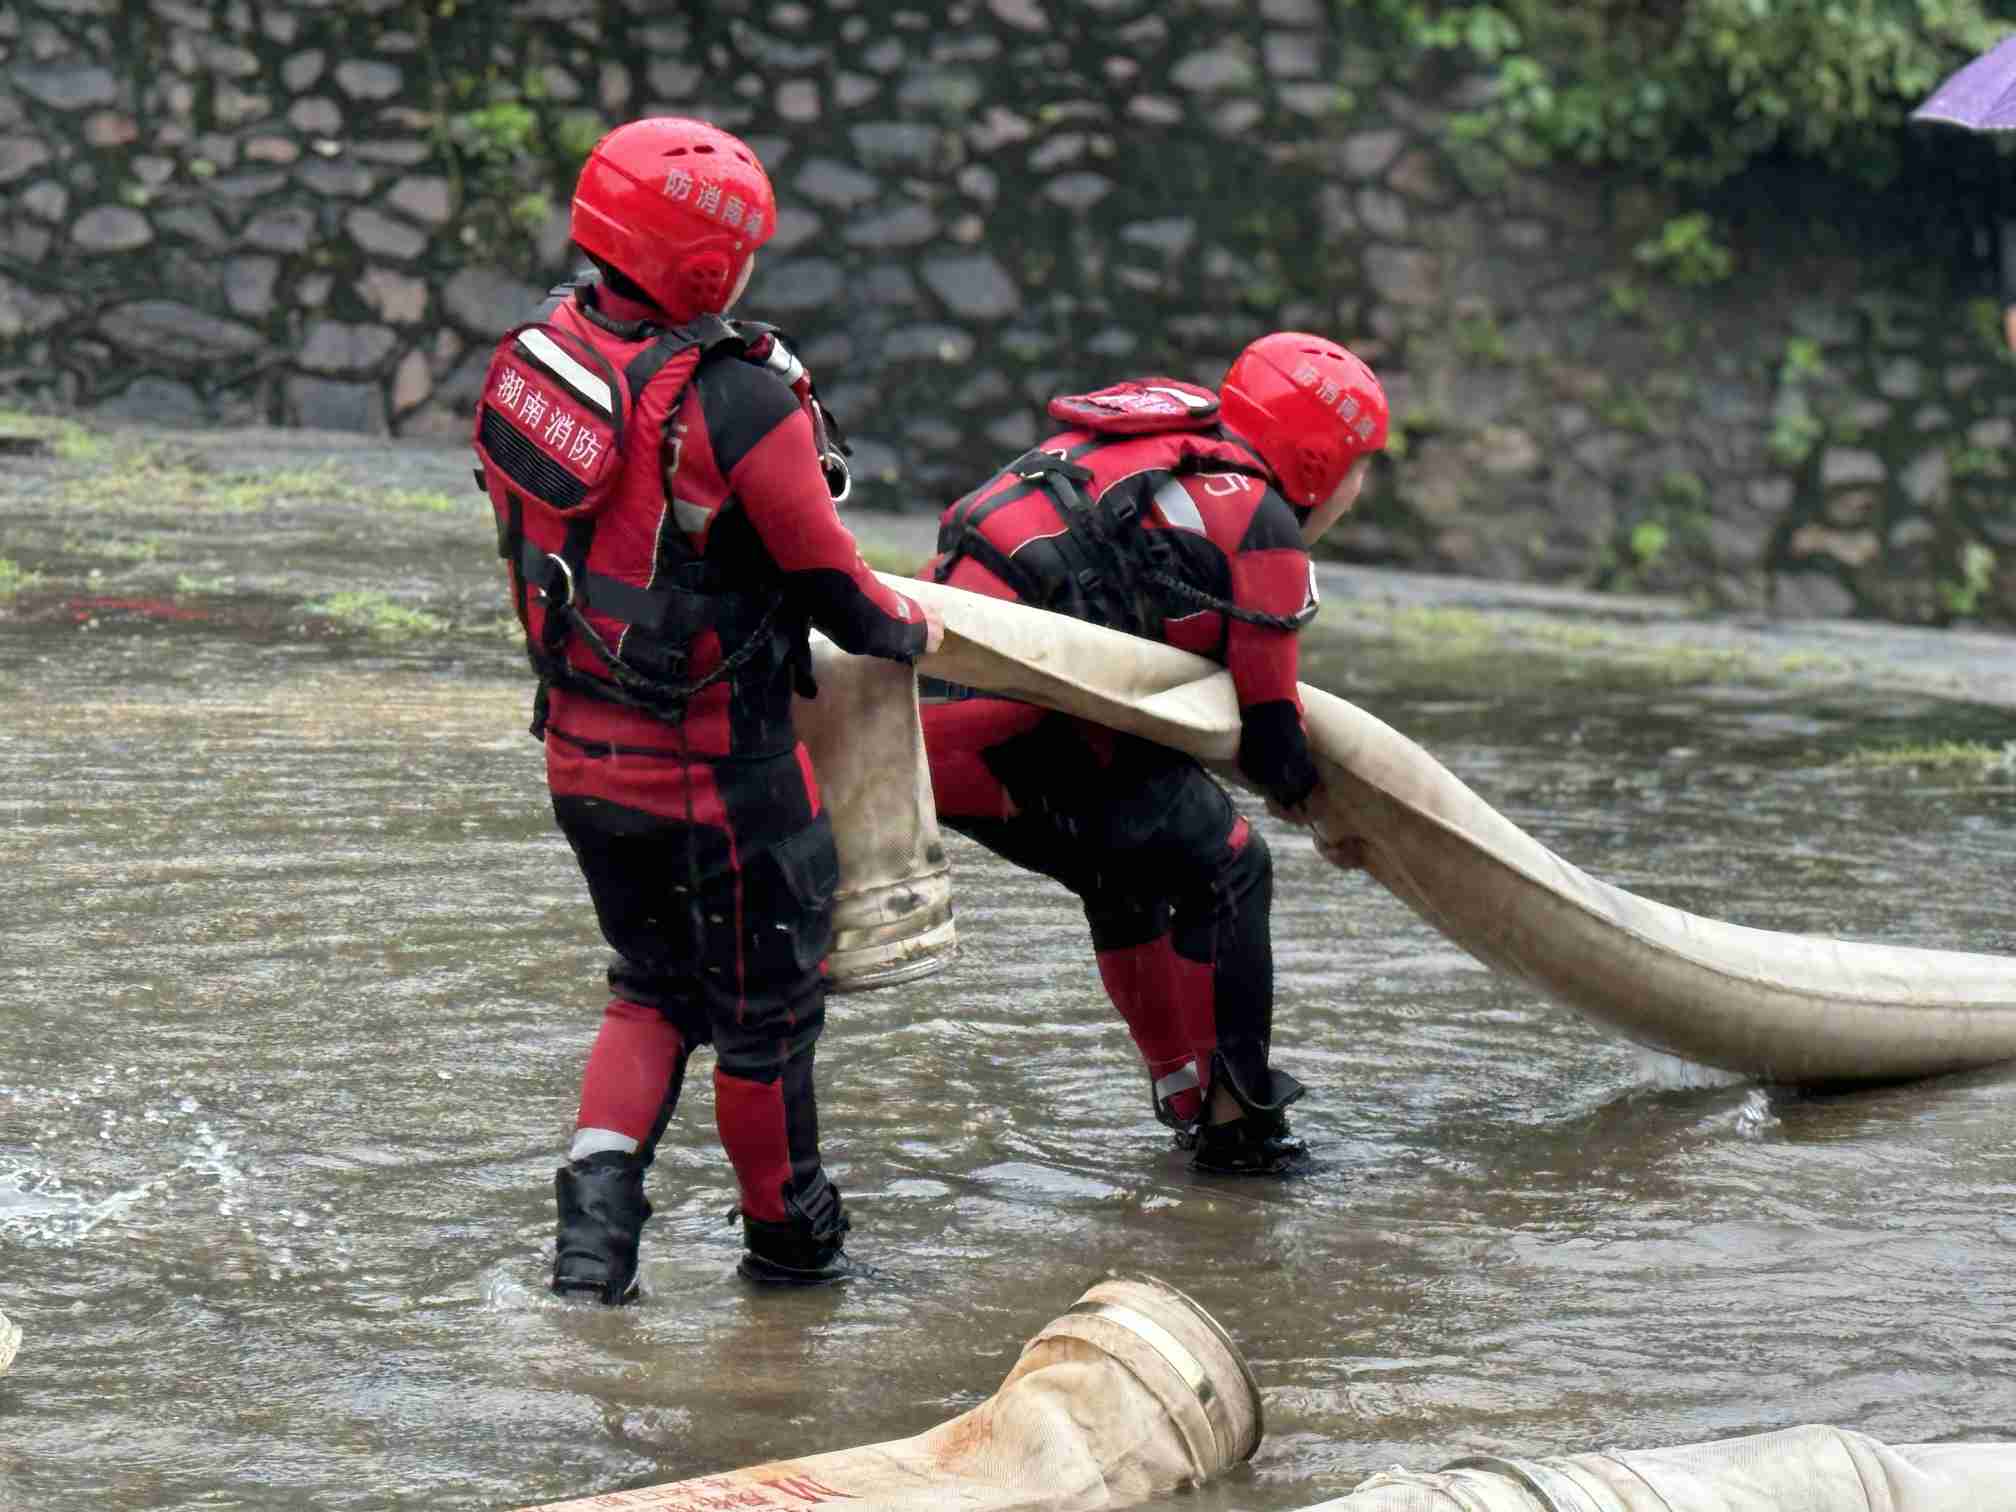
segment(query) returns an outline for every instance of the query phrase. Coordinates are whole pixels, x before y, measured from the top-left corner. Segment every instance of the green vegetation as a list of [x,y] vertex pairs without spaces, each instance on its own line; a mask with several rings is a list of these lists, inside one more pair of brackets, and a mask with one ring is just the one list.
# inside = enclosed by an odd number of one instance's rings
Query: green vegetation
[[22,589],[33,586],[40,581],[40,574],[23,569],[11,559],[0,557],[0,599],[10,598]]
[[164,549],[160,536],[148,535],[132,538],[115,535],[91,536],[72,534],[62,540],[62,550],[69,555],[96,557],[115,562],[146,563],[156,560]]
[[1655,410],[1647,394],[1637,387],[1619,386],[1603,393],[1595,404],[1596,412],[1606,425],[1641,435],[1651,435],[1656,429]]
[[555,201],[547,190],[521,188],[528,178],[523,169],[540,154],[539,117],[527,104],[507,97],[473,109],[456,112],[448,118],[447,143],[452,153],[459,158],[464,192],[472,212],[517,233],[516,239],[536,235],[552,212]]
[[507,8],[441,1],[417,9],[434,104],[435,142],[439,160],[455,185],[456,221],[462,240],[532,275],[541,271],[536,239],[568,195],[583,158],[612,123],[596,112],[553,99],[548,88],[546,66],[552,57],[547,33],[513,20]]
[[1951,475],[1956,481],[1979,478],[1997,478],[2006,475],[2007,463],[2000,449],[1979,447],[1961,443],[1951,447],[1948,452],[1948,461]]
[[1680,0],[1662,6],[1593,0],[1347,0],[1352,8],[1377,15],[1417,50],[1457,55],[1489,71],[1496,85],[1489,101],[1459,124],[1466,139],[1493,142],[1516,162],[1568,161],[1615,166],[1691,189],[1713,187],[1769,156],[1798,158],[1879,188],[1895,178],[1901,162],[1903,126],[1910,110],[1948,73],[2010,29],[1984,0]]
[[40,443],[50,454],[65,460],[91,460],[104,451],[104,439],[76,421],[20,410],[0,409],[0,444],[30,442]]
[[[109,443],[96,439],[85,460],[107,462],[67,476],[53,486],[54,497],[67,514],[163,516],[182,521],[193,515],[242,515],[299,505],[357,505],[431,513],[482,512],[478,497],[434,489],[387,489],[354,482],[330,464],[255,472],[218,469],[200,456],[150,441]],[[153,560],[159,553],[159,540],[146,534],[134,540],[93,531],[87,534],[71,533],[65,540],[84,553],[131,561]]]
[[255,513],[287,503],[330,498],[344,489],[331,470],[319,466],[254,474],[216,471],[169,446],[142,445],[122,450],[115,465],[63,480],[56,492],[63,509],[75,513],[156,514],[182,517],[191,513],[236,515]]
[[1528,685],[1597,682],[1643,686],[1678,686],[1752,679],[1769,682],[1778,667],[1738,650],[1650,640],[1630,628],[1520,618],[1450,607],[1411,607],[1382,611],[1371,606],[1353,605],[1352,618],[1373,625],[1436,678],[1450,676],[1466,662],[1482,675],[1501,684],[1509,675]]
[[1645,289],[1635,281],[1621,276],[1616,276],[1606,280],[1606,292],[1608,308],[1612,314],[1621,319],[1630,320],[1643,314],[1647,297]]
[[2004,741],[1999,747],[1976,741],[1948,741],[1863,748],[1849,754],[1844,764],[1853,768],[1882,771],[1915,771],[1928,769],[1963,777],[2016,776],[2016,741]]
[[1941,578],[1935,585],[1941,605],[1948,614],[1957,618],[1970,618],[1978,614],[1984,598],[1993,584],[1997,562],[1996,553],[1982,542],[1968,541],[1959,553],[1960,576],[1958,581]]
[[1767,445],[1773,459],[1787,466],[1796,466],[1813,453],[1826,434],[1825,425],[1799,400],[1781,404],[1773,419]]
[[1667,220],[1656,237],[1640,242],[1633,251],[1637,261],[1686,286],[1707,286],[1727,281],[1735,266],[1735,254],[1717,239],[1712,218],[1705,212],[1696,211]]
[[911,550],[863,544],[860,550],[863,559],[873,570],[899,576],[912,576],[923,563]]
[[1662,522],[1655,520],[1645,520],[1634,525],[1626,538],[1632,569],[1639,572],[1647,571],[1654,567],[1665,553],[1670,543],[1670,532]]
[[280,467],[258,467],[224,439],[170,438],[139,428],[90,433],[68,423],[0,410],[0,435],[54,436],[58,451],[39,455],[33,474],[19,478],[14,501],[0,509],[0,602],[32,586],[127,592],[213,599],[239,594],[256,584],[254,620],[278,614],[297,620],[313,617],[343,628],[383,636],[433,636],[470,627],[378,593],[334,591],[353,576],[345,543],[354,537],[367,551],[467,552],[478,564],[490,560],[494,537],[482,498],[451,486],[388,487],[372,482],[369,462],[315,458]]
[[487,507],[473,492],[465,494],[434,490],[377,490],[339,482],[335,491],[337,497],[347,500],[356,499],[395,509],[440,513],[463,512],[481,515]]
[[1505,364],[1511,360],[1507,339],[1494,311],[1487,307],[1460,310],[1452,322],[1451,335],[1455,349],[1482,362]]
[[1825,377],[1827,371],[1820,344],[1808,338],[1796,337],[1788,339],[1778,369],[1778,395],[1766,444],[1773,459],[1786,467],[1796,467],[1808,458],[1828,435],[1826,423],[1814,412],[1807,386]]
[[398,604],[379,591],[345,591],[305,605],[309,613],[322,616],[346,627],[385,638],[442,634],[450,628],[447,621],[433,614]]
[[2004,365],[2016,363],[2016,353],[2012,353],[2006,342],[2001,305],[1999,300],[1983,296],[1967,300],[1964,309],[1964,325],[1978,350],[1974,355],[1988,358]]
[[1793,382],[1824,377],[1826,370],[1820,344],[1810,338],[1794,337],[1788,339],[1782,359],[1780,375],[1782,381]]
[[1667,471],[1659,481],[1648,512],[1621,528],[1614,543],[1605,550],[1598,565],[1596,587],[1618,591],[1641,589],[1663,563],[1669,562],[1680,543],[1701,541],[1705,537],[1710,509],[1708,484],[1697,474],[1681,468]]

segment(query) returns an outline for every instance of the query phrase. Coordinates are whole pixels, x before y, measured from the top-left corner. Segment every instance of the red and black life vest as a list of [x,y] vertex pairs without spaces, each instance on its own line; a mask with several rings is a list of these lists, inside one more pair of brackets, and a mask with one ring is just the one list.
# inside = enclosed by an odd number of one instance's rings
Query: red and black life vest
[[[698,365],[720,351],[742,354],[750,338],[726,321],[710,315],[676,328],[607,319],[563,285],[528,323],[507,333],[494,352],[474,424],[479,480],[496,512],[499,553],[509,568],[515,609],[540,686],[532,733],[542,734],[547,689],[556,687],[619,703],[677,722],[694,694],[733,671],[766,637],[774,606],[734,591],[694,550],[667,494],[660,439]],[[723,659],[702,678],[688,675],[689,648],[697,635],[711,627],[719,638]]]
[[[941,519],[935,579],[948,582],[961,559],[971,556],[1025,602],[1159,641],[1166,621],[1208,610],[1235,619],[1285,630],[1299,629],[1315,608],[1291,619],[1236,604],[1188,564],[1175,531],[1143,528],[1145,516],[1171,475],[1234,472],[1272,482],[1271,474],[1254,450],[1216,425],[1218,399],[1210,390],[1171,379],[1132,380],[1094,393],[1052,399],[1048,413],[1075,428],[1025,453],[952,506]],[[1048,504],[1039,521],[1003,527],[1001,512],[1036,495]]]

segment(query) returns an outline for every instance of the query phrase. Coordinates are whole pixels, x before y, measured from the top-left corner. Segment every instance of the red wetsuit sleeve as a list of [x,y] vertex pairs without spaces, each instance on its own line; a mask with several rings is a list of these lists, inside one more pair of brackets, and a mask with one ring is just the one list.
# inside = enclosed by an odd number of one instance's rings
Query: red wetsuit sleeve
[[[1300,803],[1317,785],[1318,775],[1308,747],[1298,689],[1299,658],[1296,631],[1231,619],[1227,631],[1225,663],[1233,678],[1241,713],[1242,729],[1238,761],[1241,772],[1277,802],[1290,807]],[[1309,558],[1299,546],[1269,544],[1235,553],[1229,563],[1232,599],[1238,606],[1288,620],[1296,617],[1308,606],[1313,592]]]
[[911,661],[923,651],[927,630],[918,604],[880,583],[860,555],[856,541],[837,515],[819,467],[809,419],[798,409],[763,435],[731,468],[726,478],[765,549],[785,575],[786,593],[820,629],[847,652]]
[[[1232,674],[1241,707],[1283,698],[1299,703],[1297,691],[1299,665],[1297,636],[1294,631],[1232,619],[1227,628],[1226,665]],[[1237,554],[1229,563],[1232,601],[1239,606],[1285,620],[1295,618],[1307,605],[1310,589],[1309,557],[1299,549],[1274,549]]]

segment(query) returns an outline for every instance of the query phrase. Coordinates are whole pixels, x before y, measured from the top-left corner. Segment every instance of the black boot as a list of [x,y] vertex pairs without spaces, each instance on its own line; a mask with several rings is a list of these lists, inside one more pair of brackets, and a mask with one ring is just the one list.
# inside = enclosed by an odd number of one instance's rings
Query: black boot
[[1197,1132],[1191,1164],[1194,1170],[1211,1174],[1291,1176],[1306,1173],[1311,1164],[1306,1143],[1290,1134],[1286,1117],[1278,1113],[1250,1113],[1226,1123],[1203,1125]]
[[854,1279],[879,1279],[882,1272],[852,1260],[844,1251],[843,1239],[852,1224],[845,1214],[838,1189],[821,1173],[804,1196],[788,1190],[784,1193],[785,1221],[773,1222],[742,1216],[747,1250],[737,1269],[742,1278],[760,1285],[789,1286],[828,1285]]
[[1306,1173],[1311,1164],[1306,1143],[1290,1135],[1285,1108],[1305,1095],[1307,1089],[1293,1076],[1264,1064],[1265,1045],[1257,1051],[1262,1063],[1241,1075],[1222,1051],[1213,1053],[1213,1087],[1223,1087],[1240,1109],[1241,1116],[1225,1123],[1205,1123],[1197,1129],[1191,1164],[1194,1170],[1213,1174],[1290,1176]]
[[634,1156],[605,1150],[556,1170],[555,1184],[558,1219],[552,1290],[562,1295],[584,1294],[612,1307],[636,1299],[640,1231],[653,1210],[644,1193],[644,1164]]

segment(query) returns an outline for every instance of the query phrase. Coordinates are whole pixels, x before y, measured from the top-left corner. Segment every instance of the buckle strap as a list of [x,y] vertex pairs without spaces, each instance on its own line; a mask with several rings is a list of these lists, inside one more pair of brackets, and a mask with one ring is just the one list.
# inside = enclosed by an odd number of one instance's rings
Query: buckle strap
[[720,596],[677,587],[643,588],[582,568],[569,568],[561,553],[548,553],[521,535],[519,565],[524,580],[543,594],[551,609],[593,610],[657,635],[687,637],[715,624],[722,618],[723,606]]
[[1081,485],[1091,480],[1093,474],[1091,470],[1075,462],[1038,449],[1031,449],[1009,465],[1009,469],[1015,476],[1031,481],[1056,477]]

